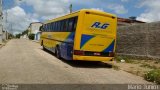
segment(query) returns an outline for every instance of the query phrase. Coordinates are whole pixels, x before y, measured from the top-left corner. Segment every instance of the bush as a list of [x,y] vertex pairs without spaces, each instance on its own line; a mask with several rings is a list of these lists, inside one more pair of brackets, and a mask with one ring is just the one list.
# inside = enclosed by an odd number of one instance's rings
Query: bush
[[160,69],[156,69],[149,71],[147,74],[146,73],[144,78],[148,81],[154,82],[158,84],[160,84]]
[[34,40],[34,38],[35,34],[30,34],[29,37],[30,40]]

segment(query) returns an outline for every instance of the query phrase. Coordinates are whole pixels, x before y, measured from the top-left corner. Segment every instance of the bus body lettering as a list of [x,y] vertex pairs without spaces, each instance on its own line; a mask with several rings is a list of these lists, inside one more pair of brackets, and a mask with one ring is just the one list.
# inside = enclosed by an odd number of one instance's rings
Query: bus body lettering
[[96,22],[90,27],[95,28],[101,29],[105,29],[110,25],[108,23],[102,24],[100,22]]

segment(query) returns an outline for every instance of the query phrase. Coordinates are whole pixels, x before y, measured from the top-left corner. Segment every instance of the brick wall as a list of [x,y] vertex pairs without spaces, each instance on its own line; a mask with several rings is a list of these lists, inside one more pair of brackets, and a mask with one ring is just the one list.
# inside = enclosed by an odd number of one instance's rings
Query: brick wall
[[156,58],[160,58],[160,22],[156,22],[152,23],[149,23],[137,25],[121,27],[118,28],[117,33],[118,31],[117,36],[117,53],[127,55],[144,56]]

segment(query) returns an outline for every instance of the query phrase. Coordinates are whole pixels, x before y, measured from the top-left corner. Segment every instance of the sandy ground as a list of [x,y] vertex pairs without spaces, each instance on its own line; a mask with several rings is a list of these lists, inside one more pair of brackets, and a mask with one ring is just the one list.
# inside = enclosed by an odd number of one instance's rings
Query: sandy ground
[[13,39],[8,42],[4,47],[0,49],[0,83],[14,83],[19,84],[17,83],[24,84],[34,84],[32,83],[41,84],[132,84],[150,84],[152,83],[146,81],[141,77],[131,74],[121,70],[114,70],[114,69],[110,67],[110,65],[94,62],[80,62],[76,61],[74,62],[62,60],[57,59],[53,54],[43,50],[42,49],[42,48],[38,43],[31,41],[23,39]]

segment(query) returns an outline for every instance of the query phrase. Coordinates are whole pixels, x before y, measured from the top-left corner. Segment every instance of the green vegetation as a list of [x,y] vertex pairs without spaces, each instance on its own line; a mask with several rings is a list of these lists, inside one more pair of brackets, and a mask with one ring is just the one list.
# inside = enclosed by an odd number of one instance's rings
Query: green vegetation
[[146,73],[144,78],[148,81],[154,82],[158,84],[160,84],[160,69],[156,69],[149,71],[147,74]]
[[20,38],[21,36],[21,34],[16,34],[16,38]]
[[34,40],[34,38],[35,34],[29,34],[29,38],[30,40]]
[[22,35],[26,35],[27,34],[28,36],[28,30],[26,30],[22,32]]
[[[141,57],[143,58],[137,57],[128,56],[122,55],[117,55],[115,58],[117,62],[121,62],[121,60],[125,60],[126,64],[129,63],[131,63],[128,65],[132,64],[136,64],[134,65],[129,67],[129,69],[125,69],[125,71],[126,71],[133,74],[144,77],[147,81],[156,82],[154,83],[160,84],[160,66],[159,68],[160,61],[159,59],[155,60],[151,60],[153,59],[150,60],[149,58],[144,59],[146,58],[144,57],[145,58]],[[115,70],[120,68],[124,66],[118,66],[120,67],[114,66],[113,67]]]
[[24,35],[28,35],[28,30],[26,30],[21,33],[15,35],[15,38],[19,38]]

